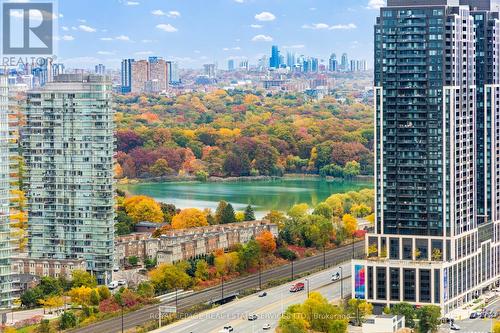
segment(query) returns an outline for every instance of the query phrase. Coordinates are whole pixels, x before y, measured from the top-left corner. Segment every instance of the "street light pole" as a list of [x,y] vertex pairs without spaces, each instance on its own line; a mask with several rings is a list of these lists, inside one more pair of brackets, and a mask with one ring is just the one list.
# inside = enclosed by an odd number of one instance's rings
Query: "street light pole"
[[341,298],[343,301],[343,267],[341,266],[339,266],[340,270],[340,274],[341,290]]
[[175,304],[177,310],[178,304],[178,289],[176,286],[175,291]]
[[262,269],[260,261],[259,264],[259,289],[262,290]]
[[307,284],[307,298],[309,298],[310,294],[310,283],[309,279],[305,279],[305,280]]
[[355,256],[354,253],[354,238],[355,240],[354,235],[353,233],[352,238],[352,258],[353,260]]
[[221,302],[223,301],[224,297],[224,278],[225,277],[221,276]]
[[293,281],[294,278],[294,261],[292,258],[291,265],[291,277]]
[[323,248],[323,268],[326,269],[326,250],[324,245]]
[[123,304],[121,304],[121,332],[123,333],[124,331],[124,319]]

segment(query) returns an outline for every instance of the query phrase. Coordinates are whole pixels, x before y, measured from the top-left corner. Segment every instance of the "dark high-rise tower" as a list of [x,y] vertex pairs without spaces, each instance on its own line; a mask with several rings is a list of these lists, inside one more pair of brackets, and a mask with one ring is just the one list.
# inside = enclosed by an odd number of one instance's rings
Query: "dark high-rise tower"
[[270,68],[274,68],[276,69],[280,67],[280,52],[277,45],[273,45],[272,47],[270,61],[269,60]]
[[387,6],[382,8],[375,27],[375,153],[376,213],[374,233],[366,235],[367,260],[353,261],[353,296],[367,300],[380,307],[405,301],[414,304],[435,304],[440,306],[445,314],[472,300],[485,289],[500,281],[500,161],[500,109],[499,58],[500,24],[498,20],[498,1],[472,0],[388,0]]

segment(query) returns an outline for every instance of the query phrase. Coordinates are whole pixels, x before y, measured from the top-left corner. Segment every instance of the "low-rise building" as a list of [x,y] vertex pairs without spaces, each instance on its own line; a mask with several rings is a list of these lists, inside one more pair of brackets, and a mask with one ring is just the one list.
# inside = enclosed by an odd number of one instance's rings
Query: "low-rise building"
[[55,278],[64,277],[67,279],[71,279],[73,270],[86,270],[86,263],[84,259],[54,259],[40,258],[21,257],[12,259],[12,273],[20,275],[27,274],[40,277],[51,277]]
[[115,241],[115,266],[124,266],[128,257],[136,257],[141,260],[150,259],[156,259],[158,264],[163,263],[171,263],[196,257],[212,253],[218,249],[226,249],[237,244],[245,244],[253,238],[264,231],[270,231],[275,237],[279,234],[277,225],[265,220],[218,225],[178,230],[171,230],[157,238],[153,237],[151,233],[137,233],[129,235],[117,237]]
[[362,333],[393,333],[398,331],[405,327],[405,316],[389,315],[380,315],[378,316],[372,316],[371,318],[367,318],[362,325]]

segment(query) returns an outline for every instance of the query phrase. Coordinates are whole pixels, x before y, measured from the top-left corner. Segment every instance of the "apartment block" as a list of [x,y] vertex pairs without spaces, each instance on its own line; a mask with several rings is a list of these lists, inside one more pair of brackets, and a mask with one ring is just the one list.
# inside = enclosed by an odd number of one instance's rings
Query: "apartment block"
[[375,169],[376,209],[375,232],[366,236],[367,260],[354,260],[352,288],[354,297],[368,300],[378,308],[404,301],[416,305],[432,304],[440,306],[444,315],[472,301],[485,291],[500,284],[500,111],[499,53],[500,47],[499,0],[388,0],[387,6],[381,8],[375,27]]
[[97,75],[65,74],[55,77],[54,82],[48,83],[43,87],[28,92],[25,111],[26,123],[22,130],[22,139],[23,155],[26,165],[24,185],[27,200],[28,220],[28,253],[30,258],[49,260],[85,260],[87,270],[96,276],[100,283],[107,283],[111,278],[114,243],[114,191],[113,168],[115,144],[114,139],[114,112],[111,105],[111,82],[105,77]]

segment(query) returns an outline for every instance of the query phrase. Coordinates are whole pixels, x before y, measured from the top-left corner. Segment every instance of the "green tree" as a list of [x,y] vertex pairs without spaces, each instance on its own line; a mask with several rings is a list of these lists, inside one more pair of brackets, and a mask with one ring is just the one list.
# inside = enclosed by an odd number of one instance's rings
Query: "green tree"
[[228,204],[226,201],[222,200],[221,200],[218,205],[216,209],[215,216],[215,220],[217,224],[222,224],[222,219],[223,213],[225,209]]
[[156,268],[149,272],[150,280],[156,292],[160,292],[171,291],[176,288],[181,289],[188,287],[191,283],[191,279],[189,275],[181,267],[177,265],[165,264],[161,264]]
[[138,265],[139,260],[138,257],[134,256],[131,256],[130,258],[129,256],[127,260],[130,265],[134,267]]
[[361,326],[363,322],[365,317],[372,314],[373,309],[373,305],[369,303],[364,300],[358,299],[350,299],[348,302],[347,310],[350,315],[354,320],[357,326]]
[[196,263],[195,277],[203,281],[207,280],[209,277],[209,268],[208,263],[204,260],[198,260]]
[[224,208],[222,212],[220,223],[221,224],[235,223],[236,221],[235,212],[233,207],[229,202]]
[[90,303],[95,306],[99,305],[100,299],[100,297],[98,291],[95,289],[94,288],[90,294]]
[[36,330],[37,333],[52,333],[53,331],[53,330],[50,325],[50,321],[47,319],[43,319],[40,323]]
[[95,288],[97,285],[97,281],[95,277],[88,272],[81,270],[74,270],[72,273],[72,286],[73,288],[77,287],[86,286],[84,287]]
[[245,210],[244,213],[244,221],[252,221],[256,220],[255,215],[255,213],[253,207],[250,205],[248,205]]
[[40,288],[36,287],[35,288],[29,289],[22,294],[20,298],[22,306],[29,308],[35,307],[39,304],[38,300],[43,298],[43,294]]
[[42,277],[39,286],[44,296],[54,295],[58,295],[62,294],[63,290],[63,289],[59,280],[55,278],[49,277]]
[[347,162],[344,168],[344,175],[349,178],[357,176],[360,174],[361,170],[360,164],[356,161],[349,161],[351,162]]
[[154,289],[153,285],[150,282],[146,281],[142,281],[137,287],[137,294],[138,294],[143,297],[150,298],[154,297]]
[[315,208],[313,212],[314,215],[319,215],[324,217],[328,219],[331,219],[333,215],[333,210],[328,204],[324,203],[319,203]]
[[98,287],[97,290],[99,294],[99,298],[102,300],[105,300],[110,298],[111,297],[111,293],[107,287],[103,285],[102,285]]
[[242,246],[238,252],[239,262],[239,271],[243,271],[256,266],[260,257],[260,253],[261,253],[259,244],[252,238],[248,243]]
[[297,219],[305,216],[307,213],[309,209],[309,207],[307,204],[303,203],[301,204],[296,204],[290,208],[290,209],[287,214],[293,219]]
[[410,304],[405,302],[401,302],[401,303],[394,304],[390,309],[390,313],[397,315],[404,316],[405,318],[405,326],[410,328],[414,328],[415,326],[415,322],[414,320],[416,315],[416,311],[414,306]]
[[64,330],[75,327],[78,323],[77,317],[71,312],[64,312],[61,316],[59,326],[60,329]]
[[426,305],[419,308],[416,312],[416,316],[419,320],[418,325],[418,333],[430,333],[437,332],[440,323],[441,311],[440,307],[432,305]]
[[279,326],[281,329],[282,333],[307,333],[309,326],[309,324],[300,313],[301,307],[298,303],[287,308],[285,312],[279,321]]

